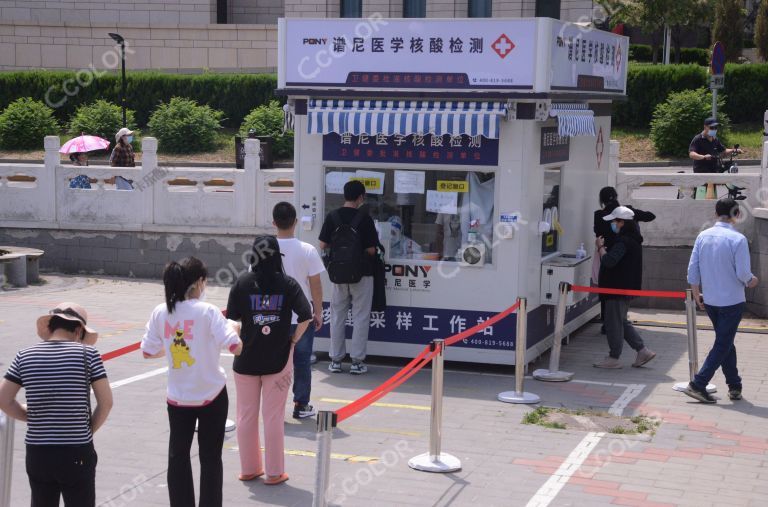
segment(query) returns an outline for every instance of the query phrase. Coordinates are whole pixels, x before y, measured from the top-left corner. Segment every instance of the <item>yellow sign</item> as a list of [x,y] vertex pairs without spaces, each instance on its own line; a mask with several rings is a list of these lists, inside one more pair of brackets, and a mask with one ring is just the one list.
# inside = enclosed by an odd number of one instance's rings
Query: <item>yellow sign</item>
[[366,191],[372,191],[381,189],[381,183],[382,183],[380,178],[356,177],[352,177],[349,181],[358,181],[362,182],[366,189]]
[[545,243],[547,247],[551,247],[554,246],[554,234],[547,234],[545,241]]
[[469,187],[469,183],[466,181],[442,180],[437,180],[437,192],[468,192]]

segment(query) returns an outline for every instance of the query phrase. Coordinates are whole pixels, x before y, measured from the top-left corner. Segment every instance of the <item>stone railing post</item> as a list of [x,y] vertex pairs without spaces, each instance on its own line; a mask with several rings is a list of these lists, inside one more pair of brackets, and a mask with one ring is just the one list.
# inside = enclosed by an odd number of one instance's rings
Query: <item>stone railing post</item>
[[236,185],[235,192],[235,196],[238,212],[241,219],[241,225],[252,227],[261,222],[261,215],[264,200],[264,196],[259,193],[264,191],[258,187],[258,173],[260,169],[260,140],[249,138],[245,140],[245,152],[244,169],[241,171],[237,170],[242,185]]
[[158,166],[157,151],[158,143],[156,138],[152,137],[144,137],[142,140],[142,153],[141,176],[140,181],[135,184],[135,189],[142,192],[142,224],[154,224],[154,206],[156,191],[164,191],[162,179],[165,171],[160,171]]
[[57,188],[60,176],[58,167],[60,166],[60,155],[59,150],[61,146],[59,136],[46,136],[44,139],[44,150],[45,148],[44,161],[45,173],[42,178],[38,178],[37,183],[41,190],[43,196],[47,202],[44,216],[38,218],[41,220],[58,221],[59,214],[57,204]]
[[[762,156],[761,163],[761,179],[760,186],[761,188],[768,187],[768,139],[763,144]],[[763,202],[762,205],[768,208],[768,202]],[[768,124],[765,128],[768,129]]]

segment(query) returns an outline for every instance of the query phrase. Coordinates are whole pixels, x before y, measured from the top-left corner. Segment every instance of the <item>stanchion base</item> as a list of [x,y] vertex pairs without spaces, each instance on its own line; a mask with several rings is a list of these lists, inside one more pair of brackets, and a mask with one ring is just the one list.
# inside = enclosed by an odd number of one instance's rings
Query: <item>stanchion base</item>
[[551,382],[565,382],[570,381],[574,377],[575,373],[571,372],[559,371],[551,371],[547,369],[536,369],[532,374],[533,378],[540,381]]
[[532,393],[524,392],[508,391],[497,394],[497,399],[502,402],[508,403],[519,404],[533,404],[538,403],[541,401],[539,396]]
[[459,459],[447,453],[442,453],[433,460],[433,456],[429,452],[411,458],[408,463],[409,467],[415,470],[437,473],[448,473],[461,470],[461,463]]
[[[680,382],[673,385],[673,390],[680,392],[685,391],[688,386],[689,382]],[[709,383],[706,389],[708,393],[716,393],[717,391],[716,385]]]

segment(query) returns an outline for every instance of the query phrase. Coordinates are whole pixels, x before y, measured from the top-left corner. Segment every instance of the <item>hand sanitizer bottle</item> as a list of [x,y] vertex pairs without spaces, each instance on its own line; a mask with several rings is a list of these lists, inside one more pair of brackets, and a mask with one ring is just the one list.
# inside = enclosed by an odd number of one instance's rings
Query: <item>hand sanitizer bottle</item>
[[582,259],[586,258],[587,254],[584,243],[581,243],[579,247],[576,252],[576,258],[578,259]]

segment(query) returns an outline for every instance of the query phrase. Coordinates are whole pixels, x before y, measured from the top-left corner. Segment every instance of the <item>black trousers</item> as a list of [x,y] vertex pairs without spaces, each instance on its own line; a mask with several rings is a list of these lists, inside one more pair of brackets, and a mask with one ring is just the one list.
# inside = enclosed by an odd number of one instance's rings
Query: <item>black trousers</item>
[[198,436],[199,458],[201,467],[200,476],[200,507],[222,507],[223,469],[222,452],[229,401],[225,387],[211,404],[200,407],[179,407],[168,404],[168,411],[170,427],[170,435],[167,479],[171,507],[195,507],[195,495],[190,454],[196,423],[198,424]]
[[65,507],[95,507],[95,477],[97,461],[97,455],[92,443],[87,445],[77,446],[26,445],[26,468],[31,489],[31,507],[59,507],[62,495]]

